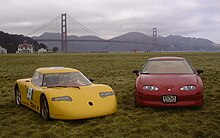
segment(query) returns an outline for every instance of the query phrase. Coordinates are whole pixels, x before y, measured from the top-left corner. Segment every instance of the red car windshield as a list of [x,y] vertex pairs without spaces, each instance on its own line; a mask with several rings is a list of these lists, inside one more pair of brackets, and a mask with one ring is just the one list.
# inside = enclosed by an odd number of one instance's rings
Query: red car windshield
[[194,72],[192,68],[187,61],[183,60],[151,60],[147,62],[143,67],[141,73],[147,73],[151,74],[151,73],[168,74],[190,74],[194,73]]

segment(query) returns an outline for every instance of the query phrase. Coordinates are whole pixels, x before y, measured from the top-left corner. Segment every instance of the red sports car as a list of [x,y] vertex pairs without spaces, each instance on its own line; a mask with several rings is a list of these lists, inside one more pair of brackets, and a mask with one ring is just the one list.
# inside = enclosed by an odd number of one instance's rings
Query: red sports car
[[151,58],[147,60],[141,70],[142,71],[136,70],[132,71],[137,75],[135,87],[136,87],[135,96],[135,102],[136,106],[203,106],[203,83],[199,75],[205,71],[201,70],[194,70],[192,66],[184,58],[178,57],[154,57],[156,58]]

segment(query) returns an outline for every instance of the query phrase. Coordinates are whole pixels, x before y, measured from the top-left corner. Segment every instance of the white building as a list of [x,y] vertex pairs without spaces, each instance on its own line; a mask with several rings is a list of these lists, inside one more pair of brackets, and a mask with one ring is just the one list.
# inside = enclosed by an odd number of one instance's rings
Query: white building
[[3,54],[7,53],[7,50],[4,48],[0,46],[0,54]]
[[47,53],[47,49],[41,48],[39,50],[38,48],[38,53]]
[[18,49],[17,53],[33,53],[33,46],[32,45],[27,43],[27,41],[22,42],[24,43],[18,45]]

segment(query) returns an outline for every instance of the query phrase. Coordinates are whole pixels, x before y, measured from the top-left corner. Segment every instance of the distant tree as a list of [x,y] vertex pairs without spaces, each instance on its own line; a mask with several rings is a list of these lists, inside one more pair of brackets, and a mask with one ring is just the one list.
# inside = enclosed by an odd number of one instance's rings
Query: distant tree
[[41,43],[39,45],[39,49],[42,48],[47,49],[47,46],[45,44]]
[[57,47],[53,47],[53,51],[52,49],[53,52],[58,52],[59,48]]
[[6,48],[8,53],[16,53],[16,49],[17,50],[15,45],[12,43],[8,43]]

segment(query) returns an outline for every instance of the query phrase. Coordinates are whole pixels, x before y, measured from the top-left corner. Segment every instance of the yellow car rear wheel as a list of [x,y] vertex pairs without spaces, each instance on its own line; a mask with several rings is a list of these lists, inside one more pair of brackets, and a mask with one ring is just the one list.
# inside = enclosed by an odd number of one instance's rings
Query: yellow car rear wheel
[[21,104],[21,94],[19,89],[17,85],[15,87],[15,101],[18,106],[22,105]]

